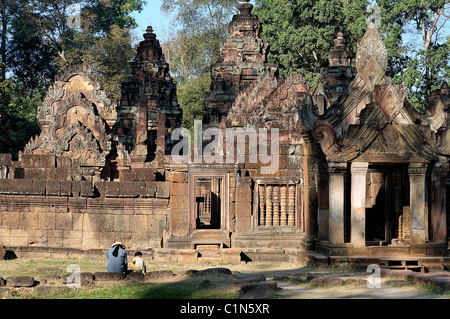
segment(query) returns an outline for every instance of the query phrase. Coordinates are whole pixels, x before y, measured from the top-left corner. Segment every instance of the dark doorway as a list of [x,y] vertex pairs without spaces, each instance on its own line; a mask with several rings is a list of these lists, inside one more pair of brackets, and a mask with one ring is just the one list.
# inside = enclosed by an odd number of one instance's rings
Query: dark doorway
[[392,194],[392,172],[387,169],[369,169],[367,177],[366,217],[366,241],[368,245],[382,245],[388,243],[391,238],[391,228]]
[[221,225],[220,223],[221,219],[221,196],[222,178],[203,178],[197,178],[195,184],[195,193],[196,215],[196,229],[220,229]]

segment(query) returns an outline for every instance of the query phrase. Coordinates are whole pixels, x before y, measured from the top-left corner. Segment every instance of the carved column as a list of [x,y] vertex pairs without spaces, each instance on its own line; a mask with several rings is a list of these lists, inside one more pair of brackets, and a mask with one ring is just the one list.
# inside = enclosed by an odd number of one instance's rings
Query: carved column
[[280,188],[280,206],[281,204],[280,210],[281,214],[280,219],[280,225],[284,226],[287,225],[288,221],[287,208],[287,187],[286,185],[282,185]]
[[279,185],[275,185],[273,188],[273,225],[275,226],[279,226],[280,224],[280,187]]
[[288,192],[288,226],[294,226],[295,224],[295,194],[296,186],[294,185],[289,185]]
[[432,173],[431,196],[431,229],[432,233],[431,235],[433,243],[441,243],[447,241],[447,234],[446,189],[446,178],[448,173],[449,163],[435,163]]
[[353,162],[351,165],[351,238],[351,242],[354,247],[365,247],[365,219],[366,181],[368,166],[368,162]]
[[423,245],[426,241],[427,221],[428,209],[426,203],[426,175],[427,163],[411,163],[409,166],[410,190],[410,219],[411,245]]
[[329,185],[330,196],[329,203],[330,207],[329,208],[330,213],[329,220],[329,238],[330,244],[344,244],[344,181],[347,167],[347,163],[329,163],[329,174],[330,172]]
[[272,224],[272,218],[273,214],[272,209],[273,206],[272,201],[273,188],[272,185],[267,185],[266,188],[266,214],[265,225],[267,225],[271,226]]
[[265,185],[259,185],[259,206],[260,210],[259,221],[259,225],[261,226],[265,225]]
[[148,98],[146,94],[142,94],[141,96],[139,109],[138,116],[138,121],[136,130],[135,141],[135,148],[131,155],[132,160],[132,164],[138,163],[139,166],[146,161],[148,153],[147,137],[148,127]]

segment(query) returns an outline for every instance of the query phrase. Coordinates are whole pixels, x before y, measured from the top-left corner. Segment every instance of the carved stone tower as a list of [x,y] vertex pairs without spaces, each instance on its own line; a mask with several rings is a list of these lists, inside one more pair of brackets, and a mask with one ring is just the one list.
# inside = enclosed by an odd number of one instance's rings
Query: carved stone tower
[[239,6],[240,13],[234,16],[229,25],[229,38],[227,38],[222,46],[221,53],[221,59],[211,67],[211,93],[207,96],[205,104],[206,112],[206,123],[219,123],[227,115],[230,108],[238,93],[247,87],[262,75],[267,72],[274,76],[278,70],[278,66],[267,62],[267,56],[269,48],[269,41],[260,37],[262,26],[257,15],[252,14],[253,5],[248,2],[251,0],[244,0]]
[[166,135],[168,135],[170,128],[175,128],[181,126],[182,111],[178,104],[176,96],[176,85],[169,73],[169,66],[166,62],[159,42],[149,25],[144,36],[144,41],[140,42],[135,59],[131,63],[131,80],[122,84],[122,102],[119,111],[119,118],[118,129],[119,141],[123,142],[130,154],[132,166],[144,166],[156,159],[159,160],[152,164],[158,166],[157,162],[162,163],[162,157],[166,152],[166,146],[170,148],[170,144],[166,145]]

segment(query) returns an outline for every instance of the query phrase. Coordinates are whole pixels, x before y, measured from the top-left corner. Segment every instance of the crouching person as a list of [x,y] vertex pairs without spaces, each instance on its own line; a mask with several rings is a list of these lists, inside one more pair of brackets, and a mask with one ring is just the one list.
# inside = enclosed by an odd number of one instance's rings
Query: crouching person
[[134,254],[134,258],[129,263],[132,270],[136,272],[146,273],[146,266],[144,261],[142,257],[142,253],[141,252],[137,252]]

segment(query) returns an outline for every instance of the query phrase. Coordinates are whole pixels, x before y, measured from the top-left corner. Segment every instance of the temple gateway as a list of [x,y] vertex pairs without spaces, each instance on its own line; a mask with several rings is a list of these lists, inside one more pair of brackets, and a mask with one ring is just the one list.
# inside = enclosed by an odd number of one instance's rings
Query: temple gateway
[[448,262],[450,215],[447,211],[448,169],[450,154],[450,91],[446,82],[430,95],[423,115],[415,110],[405,98],[405,86],[392,83],[386,72],[388,65],[387,51],[375,26],[371,24],[359,43],[355,55],[348,49],[343,34],[339,33],[329,54],[329,67],[323,69],[317,88],[311,89],[300,73],[279,78],[277,65],[268,63],[269,42],[261,37],[262,26],[249,1],[244,0],[229,25],[229,36],[221,47],[222,58],[211,67],[211,91],[204,99],[205,115],[200,127],[196,127],[194,144],[181,133],[182,111],[177,101],[176,88],[157,37],[149,26],[131,64],[132,76],[122,87],[122,101],[114,104],[102,89],[96,76],[88,66],[67,66],[58,75],[38,111],[41,133],[30,140],[15,162],[9,154],[0,155],[0,243],[19,256],[42,255],[56,257],[103,256],[105,250],[115,241],[122,241],[130,251],[139,250],[151,261],[184,263],[201,262],[285,261],[305,265],[358,265],[373,264],[422,270],[427,267],[440,267]]

